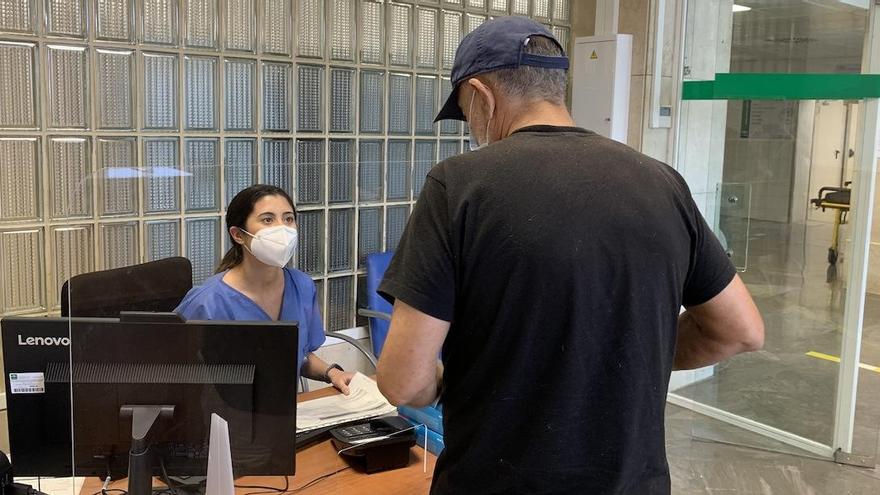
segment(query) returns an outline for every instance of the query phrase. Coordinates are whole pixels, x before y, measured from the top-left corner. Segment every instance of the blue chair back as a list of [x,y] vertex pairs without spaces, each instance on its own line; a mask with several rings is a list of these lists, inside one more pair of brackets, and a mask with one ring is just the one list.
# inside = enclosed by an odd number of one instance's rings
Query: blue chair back
[[[366,309],[391,314],[393,307],[376,292],[393,257],[393,252],[369,254],[366,258]],[[373,353],[378,358],[387,336],[389,328],[389,322],[379,318],[369,318],[369,326]]]

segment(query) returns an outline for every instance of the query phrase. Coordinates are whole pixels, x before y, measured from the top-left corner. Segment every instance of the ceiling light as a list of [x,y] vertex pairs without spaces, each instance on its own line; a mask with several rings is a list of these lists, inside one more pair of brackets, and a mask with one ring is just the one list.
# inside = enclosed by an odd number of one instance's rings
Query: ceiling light
[[734,3],[732,8],[733,12],[741,12],[750,11],[751,7],[739,5]]

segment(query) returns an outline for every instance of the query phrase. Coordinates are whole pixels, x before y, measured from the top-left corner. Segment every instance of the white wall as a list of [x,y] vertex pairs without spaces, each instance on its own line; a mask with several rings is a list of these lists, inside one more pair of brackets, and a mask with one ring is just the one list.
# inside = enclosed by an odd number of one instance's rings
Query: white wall
[[[717,207],[716,190],[723,177],[725,139],[728,103],[724,101],[686,101],[681,104],[681,125],[678,138],[679,144],[675,166],[686,180],[700,209],[711,224],[715,224]],[[729,72],[732,25],[732,0],[706,0],[698,2],[691,2],[687,17],[687,38],[685,42],[684,64],[686,81],[705,81],[714,80],[715,74]]]
[[[810,168],[809,192],[811,198],[817,197],[819,189],[824,186],[841,186],[841,177],[843,170],[846,151],[844,140],[847,111],[844,101],[821,101],[816,104]],[[835,215],[833,209],[825,211],[810,209],[807,215],[809,221],[828,223],[833,223]]]
[[810,171],[812,160],[814,126],[815,120],[816,100],[806,100],[799,102],[794,171],[794,176],[790,209],[791,222],[796,225],[802,225],[806,223],[809,200],[813,195],[810,190]]
[[662,58],[655,60],[656,19],[659,15],[657,1],[631,0],[620,0],[619,21],[619,32],[633,35],[633,49],[630,97],[628,145],[654,158],[669,163],[673,160],[673,140],[674,134],[670,128],[651,128],[652,99],[654,74],[659,73],[661,78],[660,105],[673,107],[674,112],[678,110],[678,91],[674,86],[674,76],[676,69],[676,42],[677,30],[681,29],[678,11],[682,0],[665,0],[665,9],[663,16]]

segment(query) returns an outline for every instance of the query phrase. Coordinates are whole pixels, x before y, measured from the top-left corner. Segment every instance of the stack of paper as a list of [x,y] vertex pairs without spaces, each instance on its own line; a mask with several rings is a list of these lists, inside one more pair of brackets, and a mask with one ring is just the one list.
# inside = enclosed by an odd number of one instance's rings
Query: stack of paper
[[376,383],[361,373],[356,373],[349,385],[350,392],[348,396],[341,394],[307,401],[298,404],[296,424],[297,432],[302,432],[357,420],[370,418],[394,413],[397,411],[380,392]]

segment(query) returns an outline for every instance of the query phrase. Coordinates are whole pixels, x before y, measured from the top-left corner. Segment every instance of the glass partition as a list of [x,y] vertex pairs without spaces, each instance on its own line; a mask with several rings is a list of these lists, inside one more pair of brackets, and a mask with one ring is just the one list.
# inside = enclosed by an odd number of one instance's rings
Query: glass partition
[[719,210],[717,223],[714,229],[718,237],[737,270],[744,272],[748,269],[750,229],[752,219],[751,214],[751,199],[752,183],[723,183],[718,186],[717,206]]

